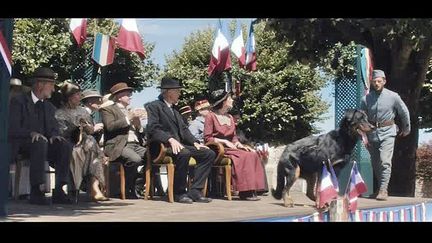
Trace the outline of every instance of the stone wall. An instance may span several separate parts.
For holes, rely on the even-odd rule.
[[[416,179],[415,196],[415,197],[426,198],[432,198],[432,180],[430,180]]]
[[[269,158],[267,163],[265,167],[267,176],[268,183],[270,190],[276,187],[277,167],[278,162],[285,148],[285,145],[281,145],[283,146],[279,146],[275,147],[276,146],[269,147]],[[306,193],[306,183],[304,179],[298,179],[294,184],[291,190],[294,191],[300,191],[304,193]]]

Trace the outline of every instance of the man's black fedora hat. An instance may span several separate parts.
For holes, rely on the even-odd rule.
[[[181,88],[183,87],[181,83],[177,80],[171,78],[165,77],[161,79],[161,85],[156,88],[165,89],[174,89]]]

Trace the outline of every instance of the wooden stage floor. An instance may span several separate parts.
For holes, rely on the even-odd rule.
[[[282,200],[276,200],[271,196],[261,196],[261,200],[256,202],[242,201],[234,197],[232,201],[228,201],[224,199],[213,199],[213,202],[207,204],[199,203],[190,204],[168,203],[165,198],[155,198],[155,200],[122,200],[115,198],[109,201],[97,203],[93,202],[81,202],[76,205],[61,205],[39,206],[29,204],[27,200],[9,201],[8,206],[8,217],[0,221],[13,222],[233,222],[254,220],[267,218],[309,215],[315,213],[314,202],[310,201],[302,192],[292,192],[295,204],[294,208],[287,208],[282,206]],[[358,202],[359,209],[377,208],[416,204],[432,200],[424,198],[390,197],[388,201],[379,201],[372,199],[360,198]]]

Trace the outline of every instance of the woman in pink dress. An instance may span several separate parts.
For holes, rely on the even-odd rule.
[[[264,175],[264,171],[259,156],[254,150],[247,147],[240,143],[236,134],[236,126],[233,117],[227,112],[232,108],[233,100],[230,93],[228,93],[223,90],[217,90],[211,93],[213,111],[206,116],[204,126],[204,136],[205,142],[217,142],[223,144],[225,148],[225,154],[233,160],[232,179],[232,183],[234,191],[239,191],[239,195],[240,199],[254,201],[259,200],[256,194],[256,190],[261,190],[265,188]]]

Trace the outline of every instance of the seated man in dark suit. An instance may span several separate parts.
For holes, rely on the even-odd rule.
[[[33,84],[31,92],[21,94],[11,99],[10,105],[9,126],[9,140],[11,144],[11,157],[14,162],[19,152],[30,157],[30,182],[31,186],[30,199],[30,203],[44,205],[49,203],[46,199],[41,187],[45,182],[45,161],[49,161],[50,165],[55,168],[55,187],[52,197],[52,202],[67,204],[71,203],[62,188],[69,181],[69,164],[72,148],[63,137],[59,136],[59,127],[55,115],[55,107],[46,99],[50,98],[53,91],[56,75],[51,69],[42,67],[36,69],[31,79]]]
[[[146,105],[148,120],[147,128],[150,141],[155,141],[163,143],[168,147],[172,149],[173,157],[175,165],[174,186],[175,201],[182,203],[205,202],[209,202],[212,200],[203,196],[201,192],[210,172],[212,164],[216,156],[214,152],[209,149],[205,146],[200,144],[198,140],[192,135],[179,112],[171,107],[177,103],[180,95],[180,88],[182,88],[178,80],[167,78],[163,78],[161,84],[161,94],[158,100],[152,102]],[[191,156],[195,158],[197,162],[195,169],[194,178],[190,191],[186,194],[186,183],[189,160]]]

